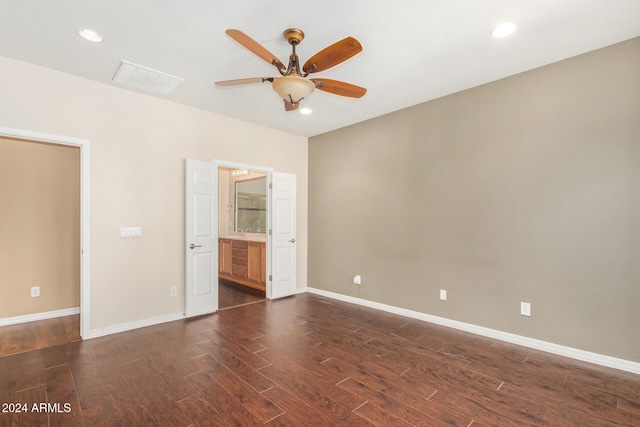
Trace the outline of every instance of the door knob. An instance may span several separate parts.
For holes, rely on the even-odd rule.
[[[202,245],[196,245],[192,243],[189,247],[191,248],[189,249],[193,249],[197,247],[202,247]]]
[[[294,243],[295,242],[295,238],[291,238],[293,239],[289,240],[289,242]]]

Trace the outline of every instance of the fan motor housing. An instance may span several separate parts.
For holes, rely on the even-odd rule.
[[[304,38],[304,32],[301,30],[297,28],[291,28],[286,30],[285,30],[283,34],[285,38],[290,45],[297,45],[301,43]]]

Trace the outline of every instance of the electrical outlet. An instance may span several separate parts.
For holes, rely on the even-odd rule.
[[[521,315],[526,316],[531,316],[531,304],[526,302],[521,302]]]
[[[31,297],[39,297],[40,295],[40,287],[38,286],[33,286],[35,287],[31,287]]]
[[[174,297],[177,296],[177,287],[174,286],[170,288],[170,296]]]
[[[447,300],[447,291],[443,289],[441,289],[440,292],[440,300]]]
[[[361,277],[360,275],[356,275],[355,277],[354,275],[353,283],[356,285],[360,285],[361,283]]]

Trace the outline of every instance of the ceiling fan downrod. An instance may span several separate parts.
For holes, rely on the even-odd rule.
[[[295,28],[291,28],[284,31],[283,35],[285,39],[292,47],[292,52],[290,56],[288,66],[284,72],[275,62],[273,64],[278,70],[282,76],[288,76],[294,73],[302,77],[306,77],[316,68],[315,63],[309,67],[309,71],[303,72],[300,68],[300,64],[298,56],[296,52],[296,46],[301,43],[304,38],[304,33],[302,30]]]

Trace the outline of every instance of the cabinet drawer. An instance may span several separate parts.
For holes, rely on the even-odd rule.
[[[246,258],[241,258],[233,257],[232,260],[232,265],[247,266],[248,264],[248,259]]]
[[[232,242],[232,247],[235,251],[235,249],[240,249],[247,250],[248,248],[248,241],[234,240]]]
[[[232,268],[232,274],[234,277],[246,279],[247,277],[247,266],[238,265],[233,263]]]
[[[232,257],[237,258],[248,258],[248,249],[246,250],[244,250],[233,248],[232,253]]]

